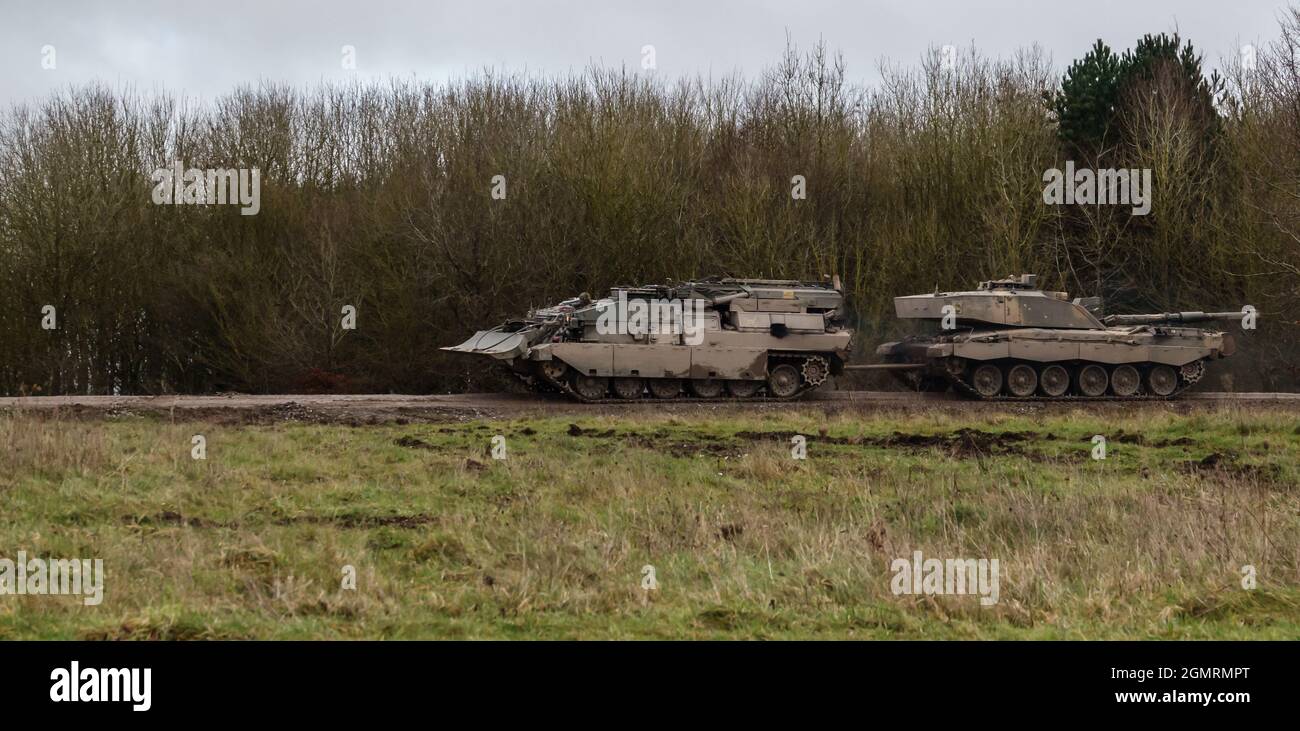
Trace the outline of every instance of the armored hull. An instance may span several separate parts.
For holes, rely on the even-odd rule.
[[[1099,320],[1100,299],[1068,299],[1066,293],[1037,290],[1033,274],[1015,278],[985,282],[974,291],[895,297],[896,312],[899,318],[933,321],[939,325],[938,333],[882,344],[876,351],[887,363],[902,365],[897,375],[919,390],[952,390],[978,399],[1120,399],[1171,398],[1202,379],[1208,363],[1233,353],[1234,339],[1226,332],[1184,326],[1191,323],[1242,317],[1242,313],[1165,313],[1154,315],[1116,315]]]
[[[595,300],[585,295],[542,308],[490,330],[479,331],[459,345],[442,349],[488,358],[505,366],[532,388],[562,392],[580,401],[632,400],[641,398],[714,400],[793,399],[818,386],[840,370],[851,346],[852,333],[841,320],[842,293],[837,284],[776,280],[717,278],[676,284],[613,288],[607,297]]]

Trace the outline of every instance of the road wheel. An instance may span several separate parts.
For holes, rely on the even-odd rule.
[[[1007,390],[1013,395],[1019,397],[1028,397],[1033,395],[1037,388],[1038,382],[1038,375],[1032,366],[1022,363],[1011,367],[1006,376]]]
[[[1115,367],[1110,376],[1112,394],[1122,397],[1134,396],[1138,391],[1140,384],[1140,376],[1137,370],[1131,365],[1124,364]]]
[[[607,378],[591,376],[575,373],[572,383],[572,387],[575,393],[584,399],[595,400],[604,398],[607,394],[609,383]]]
[[[1166,365],[1156,365],[1147,373],[1147,382],[1151,392],[1159,396],[1169,396],[1176,390],[1178,383],[1177,375],[1173,369]]]
[[[711,379],[693,379],[689,382],[691,391],[696,397],[704,399],[716,399],[721,395],[725,384],[721,380]]]
[[[645,382],[639,378],[622,377],[613,379],[613,389],[614,393],[618,398],[628,400],[637,399],[642,396],[645,388]]]
[[[1048,365],[1042,371],[1039,378],[1040,387],[1043,394],[1052,397],[1060,397],[1068,391],[1070,383],[1070,377],[1066,368],[1060,365]]]
[[[763,381],[729,380],[726,385],[727,390],[731,396],[738,398],[751,398],[757,393]]]
[[[682,384],[680,379],[660,378],[655,378],[648,381],[650,393],[657,399],[667,399],[676,398],[681,392]]]
[[[995,397],[1000,393],[1003,381],[1001,370],[995,365],[986,363],[976,367],[972,373],[971,383],[978,394],[986,398]]]
[[[777,398],[787,398],[798,392],[800,381],[799,371],[793,366],[789,364],[780,364],[770,370],[767,381],[768,393]]]
[[[1076,378],[1077,388],[1080,394],[1090,397],[1098,397],[1104,394],[1108,385],[1109,379],[1106,371],[1101,365],[1089,364],[1080,369]]]

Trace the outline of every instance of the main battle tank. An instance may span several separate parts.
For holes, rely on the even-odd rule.
[[[841,372],[853,335],[842,319],[843,295],[838,282],[712,278],[689,282],[613,288],[607,297],[593,301],[586,293],[489,330],[479,331],[463,343],[443,350],[483,356],[502,363],[534,389],[560,391],[582,401],[629,400],[649,396],[660,399],[690,398],[707,400],[792,399],[822,384],[832,374]]]
[[[1144,315],[1113,315],[1099,320],[1100,298],[1068,299],[1067,293],[1038,290],[1035,275],[983,282],[977,290],[895,297],[897,317],[939,322],[940,334],[914,337],[881,345],[876,352],[901,379],[922,390],[953,390],[974,398],[1113,399],[1162,398],[1172,397],[1202,379],[1207,362],[1233,354],[1236,345],[1229,333],[1181,326],[1215,320],[1240,319],[1244,312],[1187,312]]]

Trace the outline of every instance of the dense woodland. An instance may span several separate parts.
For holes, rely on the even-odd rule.
[[[1105,296],[1109,312],[1258,308],[1259,330],[1242,335],[1230,368],[1235,389],[1300,389],[1300,14],[1293,14],[1253,57],[1229,58],[1207,79],[1199,52],[1185,39],[1149,35],[1122,52],[1099,45],[1063,71],[1035,48],[1001,60],[962,48],[953,63],[939,48],[915,65],[888,66],[871,88],[851,84],[840,60],[827,48],[790,49],[759,79],[668,80],[646,71],[596,69],[564,79],[489,73],[448,85],[399,81],[299,89],[267,84],[243,88],[200,108],[173,97],[99,86],[73,88],[0,114],[0,394],[338,390],[424,392],[483,387],[481,368],[436,350],[515,314],[583,291],[718,273],[797,278],[841,275],[858,325],[861,360],[894,329],[892,296],[963,287],[991,277],[1035,271],[1050,288]],[[150,174],[178,159],[195,168],[254,167],[261,169],[261,212],[241,217],[238,206],[154,205]],[[1046,205],[1043,174],[1069,160],[1080,167],[1149,168],[1155,184],[1150,215],[1132,216],[1130,206]],[[341,308],[356,306],[356,330],[343,330]],[[790,196],[794,175],[807,179],[806,199]],[[57,328],[41,328],[44,306],[55,307]],[[505,200],[491,196],[496,175],[505,176]]]

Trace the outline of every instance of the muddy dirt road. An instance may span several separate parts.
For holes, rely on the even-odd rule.
[[[205,396],[69,396],[0,398],[0,412],[37,412],[71,418],[108,418],[135,415],[152,415],[177,420],[208,420],[226,423],[265,423],[288,421],[358,424],[460,421],[565,413],[582,414],[623,413],[639,410],[676,413],[785,411],[793,409],[832,412],[914,411],[924,409],[953,410],[979,409],[994,412],[1030,413],[1077,409],[1096,411],[1144,409],[1186,412],[1234,405],[1300,411],[1300,393],[1189,393],[1173,401],[1128,402],[1124,403],[1078,402],[1059,404],[1036,402],[981,403],[965,400],[950,394],[866,391],[827,391],[814,393],[799,402],[771,403],[660,403],[648,400],[617,404],[591,405],[572,402],[562,397],[519,394],[374,395],[260,395],[232,394]]]

